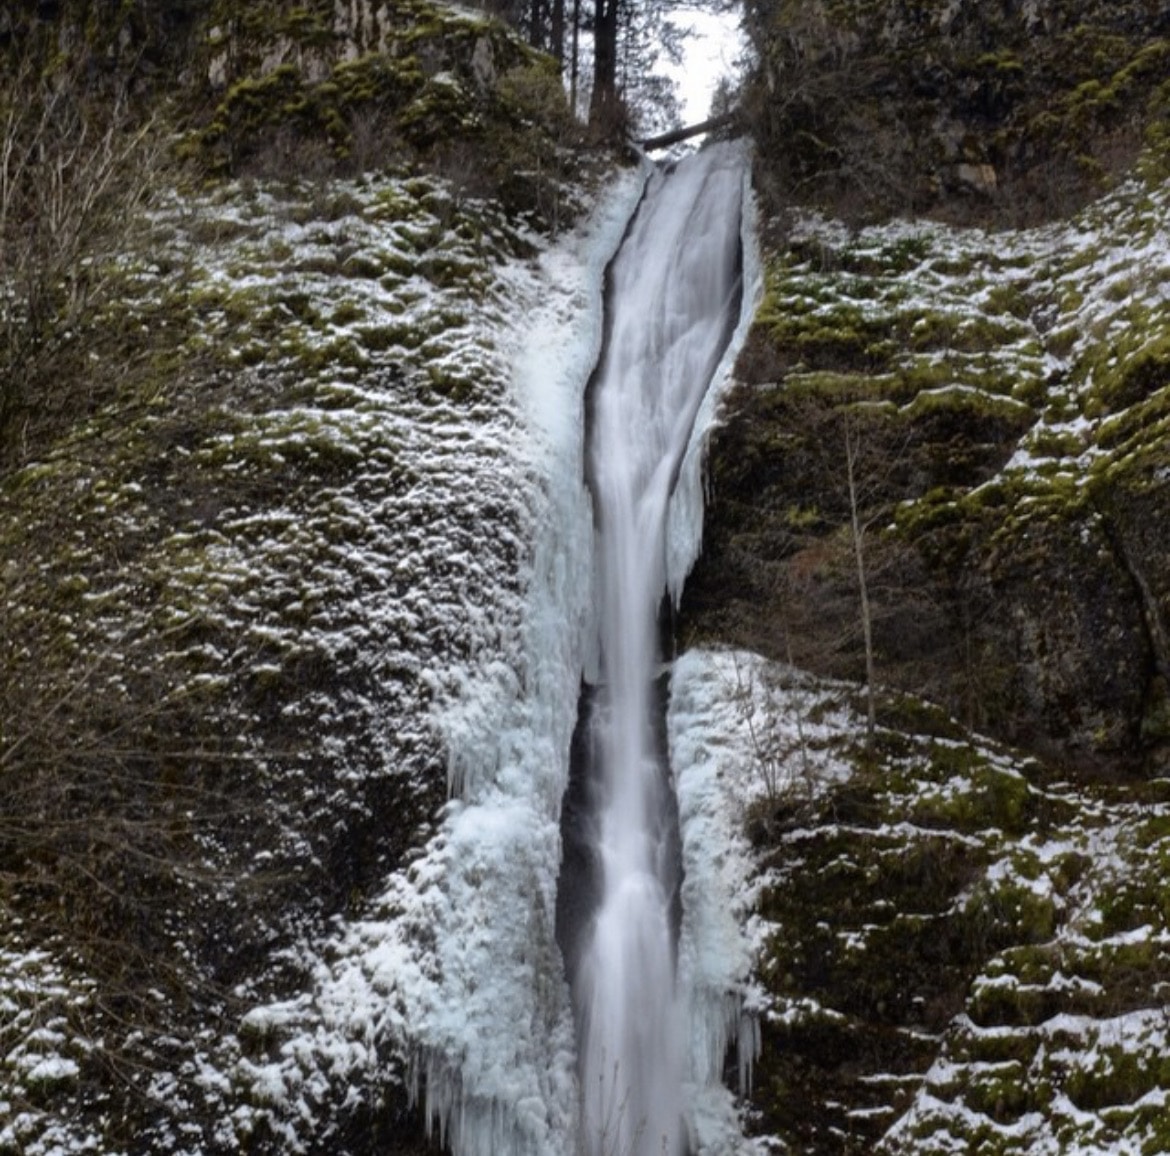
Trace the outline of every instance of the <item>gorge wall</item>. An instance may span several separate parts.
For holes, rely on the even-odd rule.
[[[684,598],[681,645],[732,644],[780,663],[772,674],[734,672],[758,788],[751,829],[769,876],[759,906],[776,927],[761,955],[770,997],[755,1105],[761,1128],[808,1152],[1163,1150],[1161,1061],[1163,1012],[1166,895],[1146,853],[1162,855],[1167,745],[1164,551],[1166,496],[1166,97],[1167,7],[1163,4],[800,4],[747,6],[762,67],[748,93],[766,221],[766,293],[710,449],[706,548]],[[857,740],[867,703],[847,690],[820,703],[787,663],[856,685],[866,678],[853,516],[863,539],[878,697],[874,738]],[[843,702],[856,710],[853,742],[814,731]],[[837,751],[845,781],[826,786],[817,760]],[[807,786],[777,793],[772,776],[787,764]],[[971,741],[970,728],[1013,745],[1014,757]]]
[[[0,1152],[419,1153],[459,1138],[438,1128],[466,1105],[538,1146],[566,1134],[573,1069],[550,905],[564,742],[526,748],[525,690],[551,687],[582,655],[584,557],[563,544],[585,512],[553,479],[582,473],[563,428],[596,333],[581,331],[635,191],[621,160],[583,145],[546,61],[480,15],[429,3],[37,5],[45,45],[88,47],[93,95],[129,75],[135,114],[158,111],[187,168],[159,167],[132,242],[83,254],[99,292],[29,347],[52,353],[5,425],[0,483]],[[715,913],[755,948],[735,974],[763,1043],[742,1121],[759,1143],[816,1153],[1166,1151],[1167,1069],[1170,650],[1166,142],[1168,5],[1156,1],[756,3],[746,13],[759,64],[744,93],[760,200],[765,292],[708,449],[705,551],[684,592],[668,727],[684,820],[685,888],[709,872],[736,896]],[[853,513],[863,528],[877,678],[876,731],[867,742]],[[479,806],[522,764],[540,787],[498,824]],[[519,989],[534,993],[504,1046],[477,1027]],[[548,642],[546,604],[576,589],[564,631]],[[0,49],[18,45],[29,9],[0,18]],[[540,349],[522,341],[536,316],[549,328]]]
[[[1167,380],[1161,305],[1163,260],[1148,232],[1157,228],[1158,208],[1139,190],[1122,203],[1148,244],[1112,237],[1091,211],[1070,228],[1004,234],[996,228],[1057,214],[1123,177],[1141,149],[1140,178],[1156,189],[1165,174],[1167,81],[1159,62],[1170,49],[1170,12],[1160,4],[1008,4],[978,9],[962,4],[817,4],[748,7],[763,65],[748,99],[762,102],[759,166],[763,185],[792,197],[770,219],[774,240],[768,296],[739,370],[744,384],[713,454],[713,537],[690,605],[730,586],[716,559],[725,556],[748,603],[769,602],[767,652],[834,674],[857,674],[859,654],[839,595],[848,562],[839,533],[847,518],[839,474],[846,416],[857,422],[866,476],[864,520],[874,524],[878,642],[893,683],[934,697],[975,726],[1024,744],[1160,767],[1166,671],[1164,561],[1138,527],[1159,522],[1161,434],[1150,426]],[[982,221],[989,231],[947,234],[927,226],[857,235],[793,211],[793,201],[856,221],[918,210],[937,220]],[[913,175],[900,192],[871,172],[878,164]],[[1060,205],[1036,193],[1042,179],[1061,188]],[[986,168],[982,181],[960,180],[963,165]],[[805,147],[828,151],[810,155],[812,178],[798,170]]]
[[[1110,3],[1105,0],[879,0],[860,4],[810,0],[779,4],[746,0],[747,30],[761,62],[748,94],[749,119],[762,151],[765,189],[774,188],[779,198],[830,201],[837,215],[855,217],[869,213],[941,213],[958,219],[1027,224],[1074,209],[1133,161],[1145,140],[1162,139],[1168,97],[1165,82],[1170,10],[1162,0]]]

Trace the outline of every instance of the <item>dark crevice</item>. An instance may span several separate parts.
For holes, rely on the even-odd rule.
[[[1161,612],[1158,599],[1127,544],[1124,530],[1116,524],[1107,512],[1098,508],[1103,535],[1121,572],[1125,574],[1133,589],[1135,601],[1139,607],[1145,646],[1142,679],[1142,718],[1133,721],[1132,732],[1139,748],[1144,747],[1143,723],[1165,697],[1170,679],[1170,634]]]

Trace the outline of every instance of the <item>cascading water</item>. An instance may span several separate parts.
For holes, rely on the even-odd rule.
[[[582,1145],[588,1156],[677,1156],[685,1150],[682,1088],[686,1070],[683,1016],[676,997],[674,910],[679,882],[676,818],[660,735],[660,705],[655,686],[659,665],[659,614],[667,585],[666,528],[667,510],[698,408],[738,321],[742,284],[740,244],[743,154],[739,147],[716,145],[654,175],[609,272],[606,341],[591,388],[587,470],[596,522],[600,680],[589,694],[587,790],[596,909],[575,937],[569,960],[578,1026],[582,1096]]]

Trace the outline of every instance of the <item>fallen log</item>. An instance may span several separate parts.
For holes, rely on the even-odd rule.
[[[696,136],[732,125],[740,119],[738,109],[712,118],[703,122],[646,139],[640,142],[640,147],[646,151],[652,151],[670,146]]]

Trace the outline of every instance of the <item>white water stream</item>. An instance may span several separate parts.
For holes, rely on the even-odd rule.
[[[654,175],[609,273],[607,338],[593,387],[587,469],[596,509],[601,672],[591,720],[598,861],[602,872],[599,903],[575,973],[581,1060],[583,1143],[588,1156],[677,1156],[685,1150],[683,1088],[686,1071],[686,1019],[676,994],[674,910],[679,881],[676,826],[669,772],[663,763],[656,678],[660,668],[658,615],[667,589],[667,511],[697,412],[738,320],[742,290],[740,241],[744,152],[737,146],[714,146]]]

